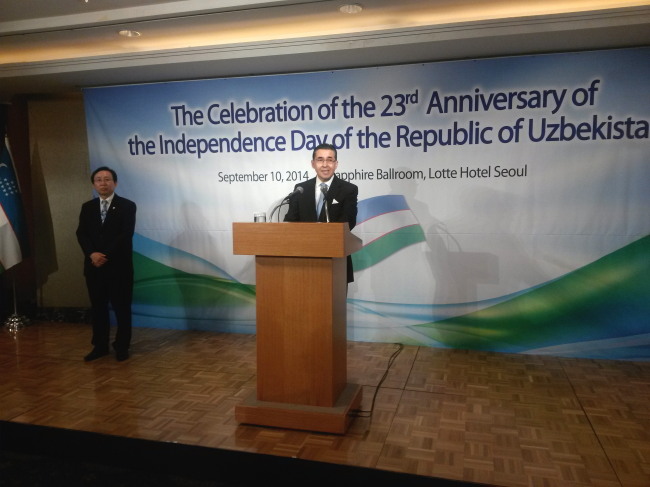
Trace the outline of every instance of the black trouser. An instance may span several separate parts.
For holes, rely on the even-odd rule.
[[[110,334],[109,305],[114,310],[117,326],[117,330],[113,347],[119,351],[127,351],[130,345],[132,332],[132,315],[131,310],[133,290],[133,280],[130,275],[116,276],[102,269],[95,269],[91,274],[86,276],[86,281],[92,308],[92,316],[93,332],[92,343],[94,347],[104,350],[108,349]]]

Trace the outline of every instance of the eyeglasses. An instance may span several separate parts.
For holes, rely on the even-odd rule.
[[[314,161],[319,164],[324,164],[322,163],[330,164],[334,164],[336,161],[336,159],[332,158],[326,158],[328,159],[322,158],[316,158]]]
[[[94,181],[95,183],[104,182],[111,182],[114,180],[111,178],[95,178]]]

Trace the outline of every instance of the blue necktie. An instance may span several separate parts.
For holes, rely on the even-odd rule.
[[[320,186],[321,191],[319,197],[317,205],[317,221],[320,217],[320,216],[324,201],[324,194],[327,190],[327,186],[325,183],[321,183]]]

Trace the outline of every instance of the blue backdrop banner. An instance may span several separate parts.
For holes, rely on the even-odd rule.
[[[348,292],[348,337],[357,340],[569,356],[647,360],[650,356],[650,215],[648,120],[650,116],[650,48],[474,60],[258,77],[219,79],[86,89],[85,94],[91,169],[106,164],[119,172],[118,193],[138,203],[135,249],[136,272],[134,322],[140,326],[255,333],[255,281],[253,257],[232,255],[232,221],[252,221],[255,212],[269,212],[301,181],[312,177],[311,150],[322,141],[339,147],[338,175],[359,185],[359,217],[354,233],[364,241],[363,249],[354,254],[355,280]]]

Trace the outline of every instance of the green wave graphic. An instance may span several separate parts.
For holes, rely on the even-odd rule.
[[[356,272],[372,266],[385,259],[397,251],[409,246],[426,240],[423,229],[420,225],[411,225],[397,230],[387,234],[370,243],[357,252],[352,255],[353,266]]]
[[[134,251],[134,265],[135,271],[133,303],[164,307],[180,307],[185,308],[209,306],[214,307],[226,307],[249,306],[255,304],[255,286],[239,283],[231,280],[210,276],[192,274],[175,269],[148,258]]]
[[[411,328],[452,348],[457,348],[506,352],[521,352],[573,343],[578,351],[581,343],[622,339],[620,338],[650,335],[650,236],[645,236],[629,245],[563,277],[510,300],[485,309],[457,317],[415,326]],[[626,340],[621,350],[607,352],[610,358],[650,357],[650,346],[642,341],[635,345]],[[584,355],[577,351],[573,356],[591,356],[585,347]]]

